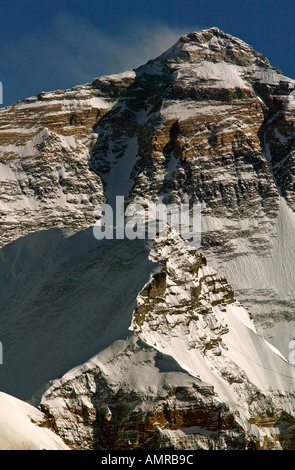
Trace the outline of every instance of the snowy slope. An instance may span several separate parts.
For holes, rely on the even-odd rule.
[[[224,360],[230,370],[228,359],[238,367],[256,387],[265,392],[274,391],[295,392],[295,368],[289,364],[282,354],[257,333],[253,322],[248,313],[239,303],[228,297],[228,286],[211,267],[201,265],[196,274],[193,270],[195,259],[191,258],[181,240],[175,237],[159,243],[151,253],[158,262],[162,261],[166,268],[166,289],[162,294],[162,300],[165,300],[168,315],[164,308],[162,312],[160,304],[152,299],[145,299],[144,294],[140,294],[139,309],[148,302],[148,313],[143,319],[135,314],[132,326],[148,344],[155,345],[162,351],[173,356],[182,367],[214,386],[221,399],[228,403],[233,399],[232,387],[225,386],[225,381],[220,379],[220,371]],[[192,297],[192,286],[201,288],[198,301],[195,306]],[[210,346],[207,352],[203,347],[207,342]],[[199,314],[205,309],[205,313]]]
[[[136,334],[132,334],[124,341],[117,341],[84,364],[70,371],[59,380],[54,381],[42,398],[41,407],[55,422],[60,435],[75,449],[82,447],[88,449],[157,449],[161,448],[192,449],[211,449],[244,448],[246,441],[259,446],[267,435],[277,437],[277,430],[261,430],[254,424],[249,424],[236,413],[229,409],[226,404],[221,402],[213,387],[185,370],[173,357],[144,342]]]
[[[251,250],[250,251],[246,240],[235,247],[236,258],[228,260],[226,264],[213,255],[207,257],[211,264],[221,273],[226,276],[243,305],[247,306],[251,312],[255,312],[255,317],[258,330],[287,357],[290,353],[289,344],[294,337],[294,329],[295,321],[292,314],[294,307],[295,262],[294,253],[295,214],[287,204],[284,198],[280,196],[279,205],[279,211],[275,221],[275,230],[272,234],[271,244],[263,257]],[[265,233],[268,233],[268,222],[265,220]],[[214,225],[216,231],[216,225],[211,223],[210,229],[212,230]],[[203,228],[207,221],[203,218]],[[253,225],[256,219],[251,219]]]
[[[255,327],[246,310],[233,298],[230,286],[195,252],[175,233],[166,238],[161,238],[151,247],[150,258],[163,267],[152,274],[148,282],[139,294],[129,330],[135,333],[126,335],[125,341],[116,342],[86,363],[77,367],[66,374],[59,380],[55,380],[42,397],[41,408],[57,422],[60,435],[76,449],[81,439],[89,449],[112,446],[116,448],[147,448],[149,440],[154,438],[155,433],[163,430],[160,417],[153,419],[153,428],[147,425],[147,434],[138,441],[134,437],[138,412],[144,422],[159,409],[163,396],[161,372],[173,372],[169,377],[169,383],[178,379],[176,372],[185,372],[192,378],[213,387],[216,407],[211,416],[219,416],[218,406],[226,405],[228,413],[235,418],[231,425],[236,436],[246,435],[259,446],[263,446],[267,435],[268,446],[274,446],[280,431],[280,417],[284,412],[294,416],[295,378],[295,368],[289,364],[279,351],[257,334]],[[222,439],[217,445],[216,435],[209,432],[221,428],[213,427],[207,422],[194,429],[200,418],[195,409],[195,416],[190,422],[184,415],[175,426],[169,421],[163,429],[178,430],[177,438],[172,432],[168,440],[178,446],[184,437],[182,428],[189,428],[193,442],[184,444],[207,448],[213,445],[217,448],[227,448]],[[90,437],[88,426],[82,426],[77,435],[77,420],[81,411],[94,428],[105,426],[95,434],[106,433],[106,441],[101,437]],[[270,407],[276,410],[277,416],[271,416],[261,426],[260,421]],[[211,395],[203,390],[203,409],[212,405]],[[170,406],[178,413],[182,413],[183,402]],[[172,402],[179,394],[171,392],[168,397]],[[195,407],[198,400],[195,395],[190,406]],[[155,353],[164,360],[154,362]],[[183,390],[187,387],[186,380],[182,380]],[[159,444],[165,446],[163,435]],[[201,440],[207,434],[206,444]],[[169,387],[166,381],[164,394]],[[130,439],[124,435],[130,433]]]
[[[288,356],[290,340],[294,338],[294,283],[293,228],[295,171],[294,160],[295,137],[294,130],[295,115],[290,94],[295,82],[270,65],[267,59],[242,41],[214,28],[183,36],[173,47],[159,57],[136,70],[136,78],[127,90],[125,99],[120,101],[95,129],[99,137],[91,152],[91,166],[100,176],[105,186],[106,196],[113,201],[116,187],[123,194],[129,193],[129,201],[142,202],[148,200],[179,203],[189,199],[191,203],[202,202],[202,249],[212,266],[229,280],[239,300],[254,316],[259,333]]]
[[[294,111],[287,94],[294,83],[249,46],[215,28],[184,36],[164,54],[136,70],[95,80],[92,84],[61,92],[45,93],[1,111],[0,120],[2,194],[0,198],[2,225],[0,259],[0,339],[4,346],[4,363],[0,368],[0,389],[37,404],[43,392],[40,407],[71,448],[180,448],[295,448],[292,430],[295,417],[295,369],[286,359],[289,340],[293,338],[294,236]],[[173,232],[152,242],[120,240],[97,241],[89,227],[94,221],[93,208],[98,201],[113,204],[117,195],[124,195],[130,202],[203,203],[202,250],[196,250]],[[12,132],[8,122],[21,122]],[[254,322],[245,306],[253,310]]]
[[[68,446],[65,445],[61,438],[45,427],[40,427],[45,420],[45,416],[40,411],[28,404],[1,392],[0,395],[0,450],[69,450]]]
[[[148,252],[141,241],[99,241],[95,239],[91,228],[68,238],[58,229],[31,234],[3,247],[0,253],[0,306],[2,314],[0,320],[0,336],[4,351],[4,359],[0,369],[0,382],[1,390],[23,399],[28,399],[51,380],[61,375],[74,366],[84,361],[101,349],[107,346],[113,341],[123,337],[128,330],[137,294],[149,278],[149,274],[156,267],[148,258]]]

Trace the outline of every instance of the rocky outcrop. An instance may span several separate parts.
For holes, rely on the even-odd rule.
[[[136,70],[97,79],[90,84],[63,91],[41,94],[0,111],[1,188],[0,201],[1,233],[1,262],[3,331],[7,332],[13,318],[18,336],[32,331],[37,344],[51,345],[51,336],[42,334],[61,325],[54,344],[65,345],[59,331],[67,334],[65,357],[81,365],[64,374],[73,364],[58,361],[58,351],[50,351],[46,376],[38,375],[38,388],[59,376],[44,393],[40,406],[48,419],[47,424],[60,434],[69,446],[76,449],[127,449],[144,448],[205,449],[294,448],[295,369],[285,358],[294,322],[294,259],[290,255],[294,247],[294,97],[290,94],[295,82],[270,65],[267,59],[243,42],[214,28],[184,36],[168,51]],[[202,244],[196,248],[171,230],[166,236],[134,246],[135,241],[95,241],[88,228],[96,221],[93,210],[99,201],[114,204],[116,195],[126,196],[126,203],[202,203]],[[16,365],[21,349],[15,334],[9,344]],[[77,331],[82,336],[81,349],[68,344]],[[24,358],[31,364],[31,343],[26,336]],[[10,367],[6,383],[17,388]],[[37,233],[52,227],[60,227],[64,233],[53,231]],[[25,299],[19,309],[18,294]],[[38,368],[29,368],[35,379]],[[262,331],[274,346],[261,336]],[[253,319],[245,307],[251,307]],[[97,353],[85,364],[85,358]]]
[[[90,166],[101,178],[109,201],[113,202],[112,190],[114,186],[132,202],[144,203],[149,200],[171,203],[187,202],[202,204],[202,249],[213,267],[228,279],[235,291],[238,299],[253,312],[259,331],[287,354],[294,320],[294,304],[292,293],[294,282],[294,264],[288,253],[293,251],[292,236],[289,227],[295,225],[289,208],[293,209],[294,111],[294,97],[291,93],[295,83],[269,64],[268,60],[245,43],[215,28],[182,37],[173,47],[159,57],[136,70],[136,77],[116,106],[100,120],[95,129],[99,137],[91,152]]]
[[[294,448],[293,438],[285,439],[292,428],[294,395],[295,370],[267,342],[258,336],[247,312],[234,299],[232,290],[225,279],[219,278],[200,253],[186,246],[182,239],[172,233],[168,238],[157,240],[151,251],[151,258],[159,267],[138,295],[131,326],[132,332],[125,339],[114,343],[84,364],[70,371],[59,380],[55,380],[42,397],[40,408],[47,416],[54,429],[71,448],[78,449],[268,449]],[[259,351],[256,357],[253,351]]]
[[[93,212],[95,205],[105,201],[100,177],[88,169],[89,153],[97,138],[93,128],[105,113],[111,109],[118,97],[133,79],[133,72],[97,79],[93,83],[68,90],[44,93],[17,103],[0,111],[0,172],[1,176],[0,203],[0,217],[1,223],[0,246],[28,233],[53,227],[65,228],[72,232],[88,227],[96,221]]]
[[[217,400],[213,387],[189,375],[172,357],[161,353],[141,341],[136,335],[132,335],[128,340],[117,343],[85,364],[81,370],[77,369],[64,376],[60,382],[56,382],[44,395],[40,407],[44,411],[54,428],[73,449],[158,449],[162,448],[191,449],[213,449],[259,447],[259,440],[255,434],[247,433],[237,421],[237,417],[225,405]]]

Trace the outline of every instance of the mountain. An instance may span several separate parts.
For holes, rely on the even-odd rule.
[[[43,93],[0,110],[1,191],[0,198],[0,337],[5,355],[0,370],[0,390],[38,406],[52,428],[70,448],[79,449],[201,449],[294,448],[295,368],[287,359],[294,326],[294,199],[295,83],[244,42],[215,28],[183,36],[167,52],[137,69],[101,78],[69,90]],[[194,247],[172,229],[164,236],[158,234],[151,240],[96,240],[92,227],[97,222],[97,204],[109,203],[114,209],[117,195],[125,196],[126,204],[202,204],[202,246]]]
[[[32,406],[6,394],[0,392],[0,409],[1,417],[0,440],[0,446],[1,450],[71,450],[64,443],[61,438],[56,435],[52,430],[48,429],[47,420],[46,416],[41,412]]]

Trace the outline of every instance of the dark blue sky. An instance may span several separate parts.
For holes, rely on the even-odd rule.
[[[295,79],[295,35],[294,30],[295,4],[294,0],[274,1],[270,0],[99,0],[0,0],[1,10],[0,45],[0,79],[3,83],[4,105],[40,92],[69,87],[87,82],[100,75],[119,72],[127,68],[136,67],[170,47],[180,35],[195,30],[216,26],[225,31],[244,40],[266,56],[273,65],[281,69],[287,75]]]

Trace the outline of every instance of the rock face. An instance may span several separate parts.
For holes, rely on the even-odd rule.
[[[54,428],[71,448],[103,449],[166,448],[186,449],[275,448],[293,448],[294,444],[290,434],[292,428],[295,400],[295,370],[272,346],[259,336],[245,309],[234,299],[233,292],[225,279],[220,278],[199,253],[186,247],[184,242],[174,234],[165,239],[157,240],[149,256],[162,267],[155,272],[139,294],[130,329],[132,333],[123,341],[116,342],[86,363],[70,371],[59,380],[54,381],[41,399],[41,410],[46,413]],[[284,422],[285,432],[280,432]],[[286,445],[286,435],[290,439]]]
[[[52,421],[57,432],[75,448],[81,448],[80,443],[83,439],[83,448],[94,449],[123,449],[142,448],[149,449],[167,447],[207,448],[211,446],[222,447],[224,440],[230,442],[239,441],[242,446],[242,428],[232,433],[228,431],[238,426],[234,416],[216,399],[213,387],[186,373],[173,358],[162,353],[144,343],[136,336],[131,336],[128,340],[115,343],[101,354],[83,366],[83,370],[73,371],[68,375],[64,376],[60,384],[55,384],[47,392],[42,402],[41,407]],[[194,433],[200,434],[200,439],[194,439]]]
[[[84,449],[146,449],[169,448],[184,449],[203,449],[244,448],[250,440],[253,445],[258,445],[259,439],[244,431],[237,418],[227,407],[216,398],[213,387],[186,373],[173,358],[162,353],[144,343],[136,336],[131,336],[128,341],[116,343],[83,367],[83,371],[72,372],[70,376],[64,376],[60,384],[55,384],[46,393],[40,407],[48,416],[57,432],[76,449],[81,447],[82,440]]]
[[[0,211],[1,229],[0,246],[28,233],[53,227],[67,228],[72,232],[89,226],[94,223],[93,208],[100,202],[104,201],[103,189],[99,176],[90,171],[88,163],[90,150],[97,137],[92,128],[100,118],[112,108],[118,95],[127,87],[134,74],[124,73],[117,77],[103,77],[88,85],[76,87],[70,90],[47,93],[41,93],[36,97],[30,98],[1,110],[0,115],[0,152],[1,196]]]
[[[121,100],[101,119],[96,128],[99,138],[93,149],[90,165],[101,178],[110,194],[115,184],[131,200],[141,202],[143,197],[168,203],[188,200],[202,203],[202,247],[211,264],[230,280],[239,299],[252,310],[260,331],[287,355],[294,319],[293,287],[294,283],[294,261],[288,254],[293,248],[289,227],[294,224],[293,215],[287,208],[293,208],[294,113],[295,99],[290,92],[294,89],[295,83],[269,64],[263,56],[241,41],[214,28],[204,32],[193,33],[180,39],[178,43],[161,56],[136,70],[136,77]],[[125,186],[119,181],[122,171],[131,175]]]
[[[165,448],[193,449],[268,448],[293,448],[295,369],[286,359],[294,325],[294,189],[295,167],[294,162],[295,82],[270,65],[267,59],[243,42],[214,28],[184,36],[168,51],[134,71],[96,79],[92,83],[69,90],[41,94],[0,111],[1,191],[0,199],[1,249],[0,277],[3,291],[0,324],[3,332],[11,332],[11,318],[17,318],[21,325],[16,335],[7,335],[8,358],[14,365],[2,373],[3,388],[25,398],[45,387],[48,380],[57,378],[43,395],[40,406],[48,417],[48,422],[72,448],[102,449]],[[126,203],[202,203],[202,245],[197,250],[172,230],[167,236],[134,245],[135,241],[94,240],[88,228],[96,220],[93,211],[97,203],[104,202],[114,205],[116,195],[126,196]],[[39,363],[49,361],[48,374],[41,374],[32,357],[30,336],[18,343],[23,331],[30,331],[33,324],[35,337],[44,343]],[[11,374],[21,357],[25,358],[33,386],[20,390],[21,381]],[[47,345],[62,345],[64,334],[68,361],[58,360],[58,350],[48,355]],[[25,300],[22,309],[14,298],[14,290]],[[72,347],[78,332],[82,337],[79,348]],[[55,231],[40,231],[58,226],[64,232],[57,236]],[[55,331],[56,318],[61,330]]]

